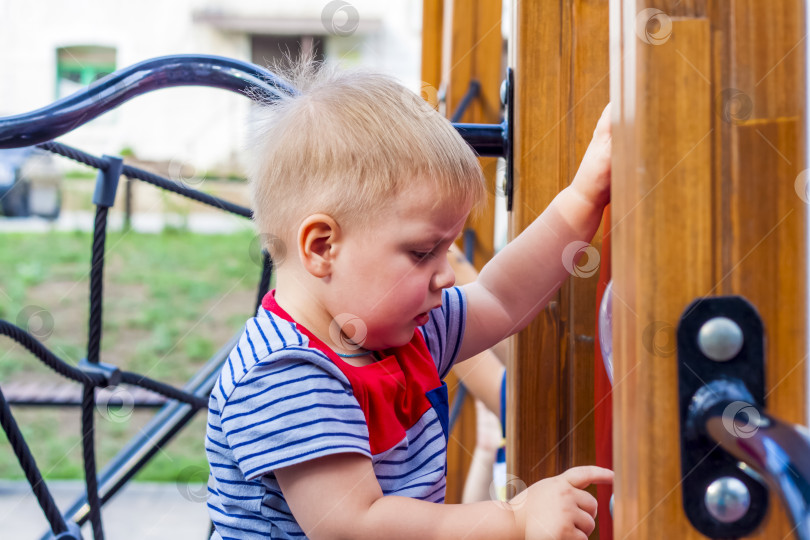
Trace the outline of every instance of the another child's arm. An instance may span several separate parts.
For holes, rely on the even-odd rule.
[[[310,539],[325,540],[350,538],[359,540],[431,538],[442,539],[521,539],[552,540],[585,539],[595,528],[596,500],[583,489],[592,483],[612,482],[613,472],[597,467],[579,467],[571,469],[561,475],[538,482],[507,504],[491,501],[457,505],[442,505],[399,496],[383,496],[369,459],[359,454],[346,453],[333,455],[276,470],[275,474],[296,520]]]
[[[558,194],[545,211],[525,230],[497,254],[482,270],[477,281],[464,286],[468,302],[465,336],[459,355],[460,359],[468,358],[526,327],[546,304],[567,277],[574,262],[573,257],[577,250],[575,242],[589,242],[599,227],[604,207],[609,201],[610,175],[610,106],[607,106],[597,124],[594,135],[572,184]]]

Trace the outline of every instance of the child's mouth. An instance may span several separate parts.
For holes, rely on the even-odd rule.
[[[429,316],[428,312],[423,312],[415,317],[414,319],[416,322],[418,326],[422,326],[428,322],[429,318]]]

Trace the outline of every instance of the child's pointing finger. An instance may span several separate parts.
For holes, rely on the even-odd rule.
[[[614,472],[605,468],[594,466],[580,466],[569,469],[560,475],[574,487],[580,489],[584,489],[592,484],[613,484]]]

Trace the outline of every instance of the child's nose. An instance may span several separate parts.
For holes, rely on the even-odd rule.
[[[440,267],[433,277],[432,282],[432,286],[433,290],[439,290],[453,286],[455,282],[455,274],[446,257],[442,257],[442,263]]]

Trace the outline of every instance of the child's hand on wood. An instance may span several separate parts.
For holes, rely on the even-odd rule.
[[[606,205],[610,199],[611,167],[611,130],[610,117],[611,105],[607,104],[597,124],[591,141],[572,184],[575,190],[583,197],[595,204],[602,206]]]
[[[584,489],[591,484],[608,484],[613,482],[613,471],[592,465],[572,468],[557,476],[541,480],[510,500],[519,529],[524,530],[524,538],[534,540],[586,540],[595,528],[595,520],[597,513],[597,500]]]

